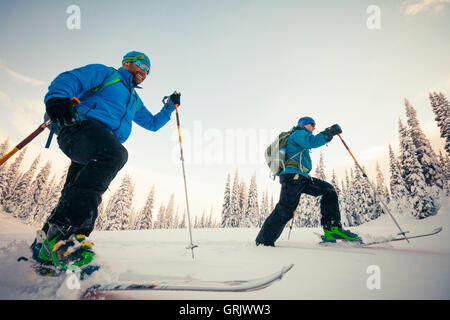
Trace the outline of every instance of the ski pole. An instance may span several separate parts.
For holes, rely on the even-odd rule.
[[[377,195],[377,191],[373,185],[370,181],[366,173],[360,165],[339,133],[338,132],[338,136],[353,159],[355,163],[362,173],[364,178],[366,178],[374,193],[374,195]],[[409,241],[406,235],[406,232],[403,231],[391,213],[387,205],[383,199],[381,195],[379,195],[379,199],[384,208],[384,209],[389,215],[392,219],[395,224],[400,231],[399,235],[403,235],[404,236],[406,241],[409,243]]]
[[[186,178],[184,162],[184,158],[181,137],[181,128],[180,124],[178,108],[179,104],[175,104],[176,115],[177,123],[179,138],[180,150],[182,166],[183,175],[185,192],[186,203],[187,211],[188,224],[190,240],[190,245],[185,249],[191,249],[192,257],[194,260],[194,253],[193,249],[199,246],[193,244],[191,223],[189,207],[188,196]],[[165,104],[167,99],[170,97],[167,96],[163,98],[163,103]],[[177,91],[173,92],[177,94]]]
[[[17,152],[20,150],[35,138],[43,131],[53,123],[50,119],[43,123],[35,130],[28,136],[23,140],[8,153],[1,158],[0,159],[0,165],[2,165],[3,164]],[[71,99],[75,102],[73,103],[79,104],[80,102],[75,96]]]
[[[290,235],[293,227],[295,215],[296,215],[296,210],[295,210],[293,215],[291,223],[289,228],[290,228],[288,236],[288,240],[290,239]]]

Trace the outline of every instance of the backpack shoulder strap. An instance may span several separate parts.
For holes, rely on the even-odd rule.
[[[106,87],[118,82],[122,80],[121,74],[116,69],[111,67],[112,71],[110,75],[106,77],[102,83],[96,87],[89,90],[82,96],[80,100],[81,100],[85,99],[93,94],[100,92]]]

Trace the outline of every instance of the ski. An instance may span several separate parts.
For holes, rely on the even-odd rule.
[[[437,234],[443,230],[443,227],[437,227],[430,232],[426,233],[408,236],[407,237],[408,241],[410,239],[425,237],[430,236]],[[384,240],[374,241],[366,243],[363,243],[363,246],[369,246],[379,244],[392,242],[405,240],[405,237],[395,237],[397,238],[388,239]]]
[[[316,235],[323,241],[318,244],[324,245],[328,245],[345,244],[346,246],[357,247],[368,247],[374,245],[393,242],[398,241],[406,240],[405,237],[397,237],[389,239],[379,240],[369,242],[357,241],[348,241],[334,242],[330,242],[324,241],[323,235],[315,232],[313,233]],[[431,236],[437,234],[443,230],[443,227],[437,227],[430,232],[419,234],[408,236],[407,237],[408,240],[418,238]]]
[[[282,268],[281,270],[273,274],[264,277],[247,280],[215,281],[195,280],[175,280],[153,281],[135,282],[137,281],[126,281],[114,283],[97,284],[88,288],[82,296],[84,299],[92,297],[96,297],[98,292],[125,291],[143,291],[158,290],[181,291],[196,291],[219,292],[247,292],[259,290],[268,287],[276,281],[281,279],[294,265],[292,264]]]

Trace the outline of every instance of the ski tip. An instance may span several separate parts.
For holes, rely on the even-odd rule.
[[[295,264],[292,264],[288,265],[282,268],[281,275],[282,276],[292,269],[294,265]]]

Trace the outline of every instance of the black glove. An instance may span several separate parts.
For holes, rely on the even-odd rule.
[[[330,127],[327,128],[321,133],[325,133],[328,137],[328,141],[331,141],[333,137],[334,136],[338,134],[342,133],[342,129],[341,128],[338,124],[335,124]]]
[[[64,98],[56,97],[47,101],[46,106],[46,112],[52,121],[52,122],[59,121],[63,125],[72,125],[76,121],[77,111],[76,104],[70,98]]]
[[[180,105],[181,103],[181,93],[180,93],[176,91],[171,95],[170,95],[169,99],[171,100],[174,105]]]

